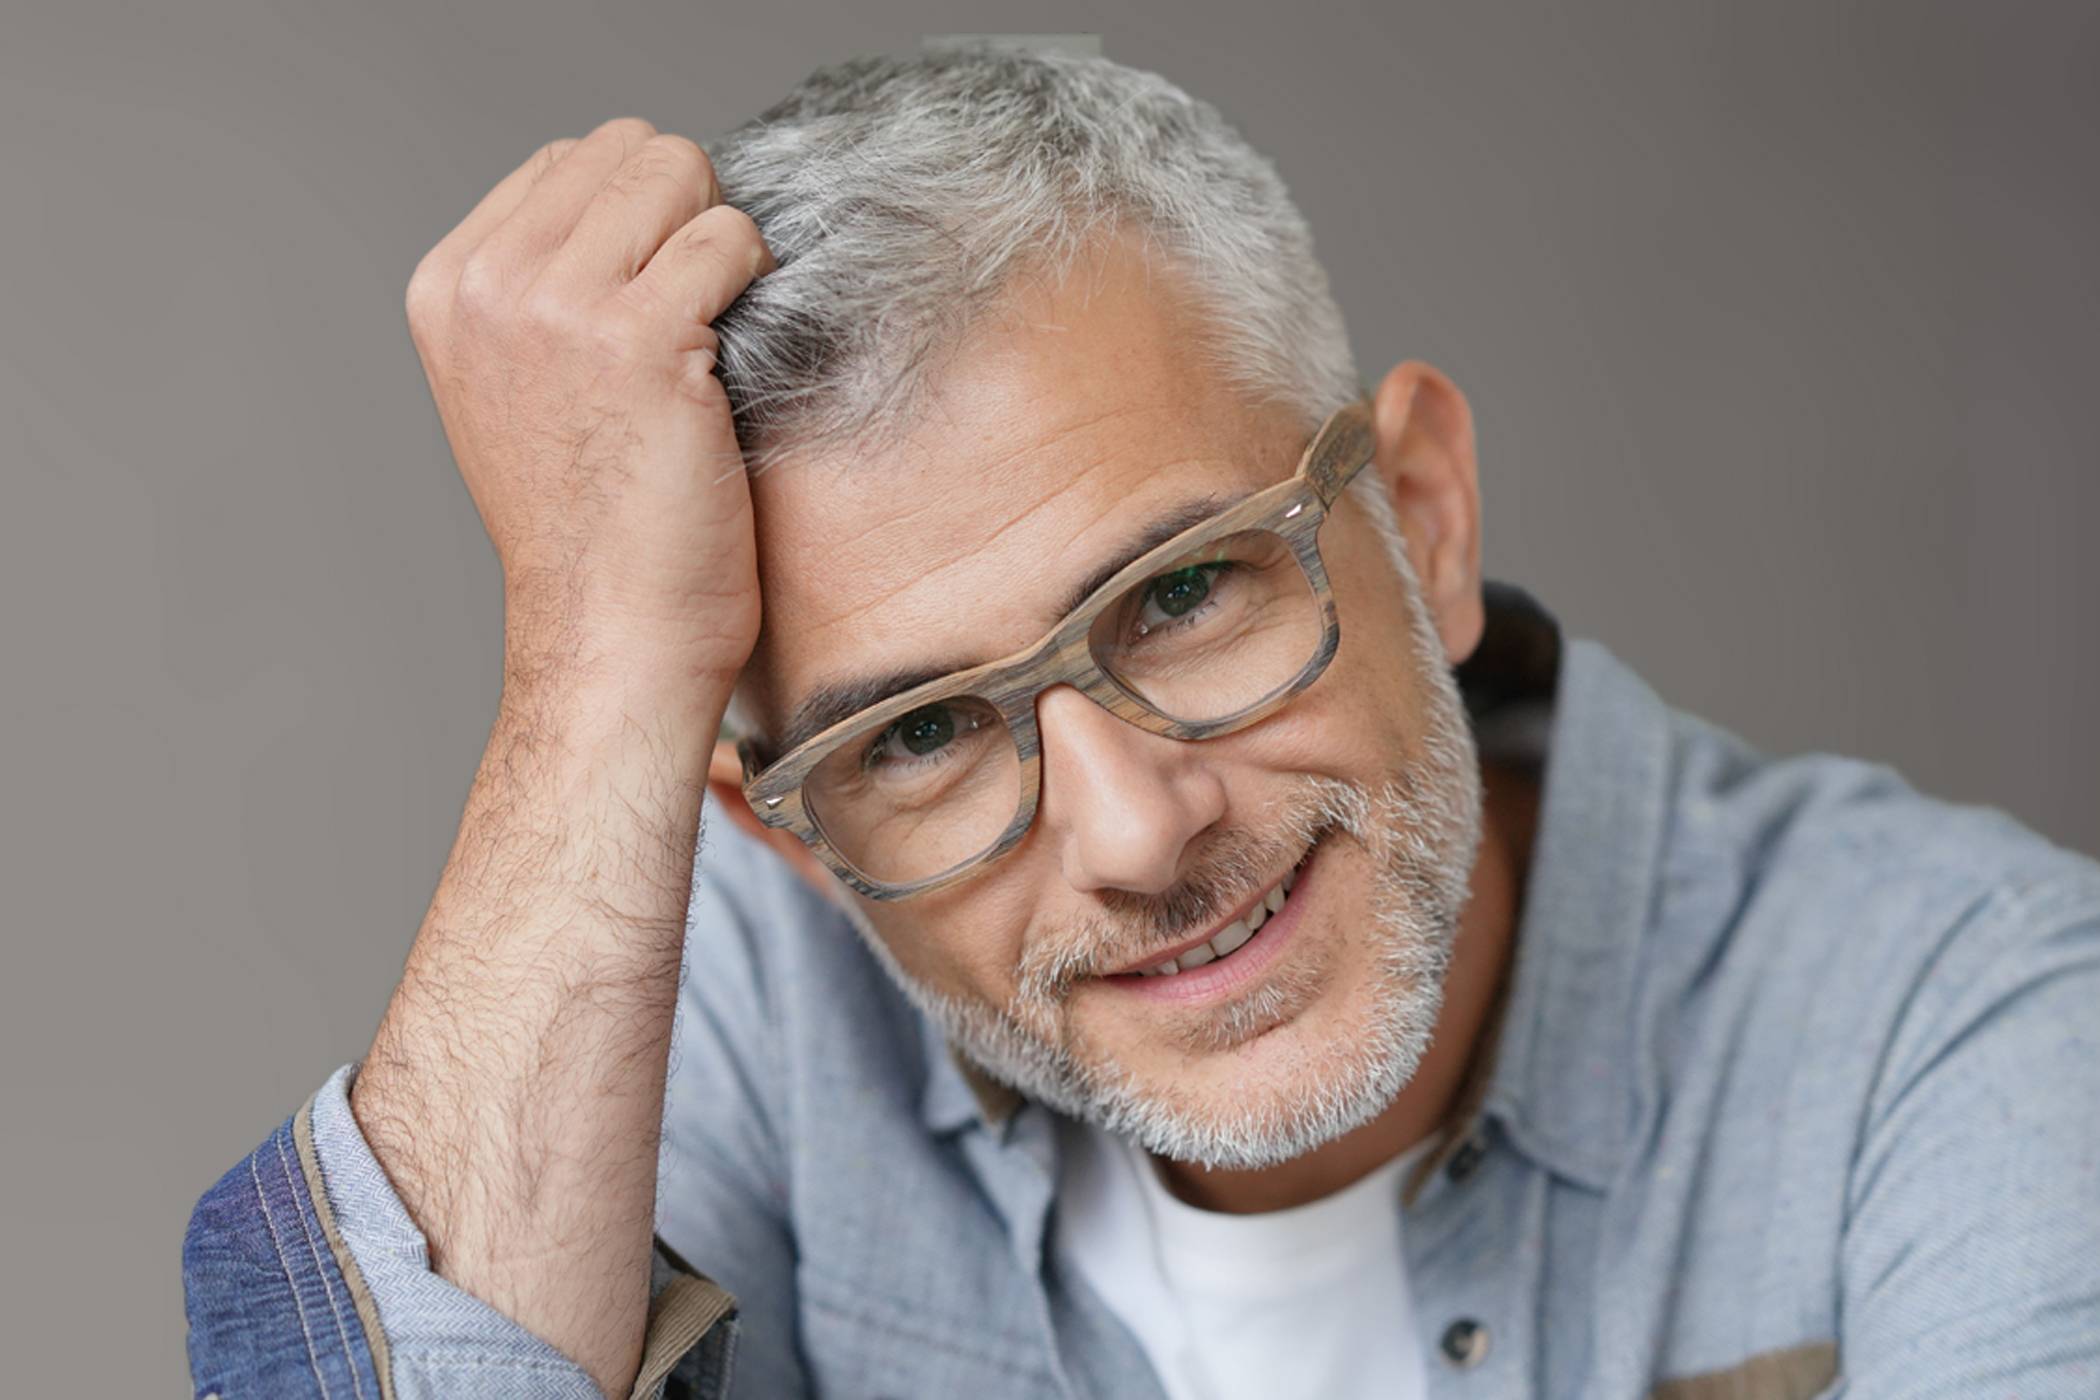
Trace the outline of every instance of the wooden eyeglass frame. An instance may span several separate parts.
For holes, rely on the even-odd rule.
[[[1013,850],[1033,823],[1040,790],[1041,751],[1034,702],[1051,685],[1069,684],[1115,716],[1145,731],[1185,741],[1221,736],[1265,718],[1316,681],[1333,658],[1341,638],[1331,588],[1317,545],[1318,533],[1340,493],[1376,452],[1370,400],[1361,397],[1339,408],[1314,435],[1293,475],[1155,547],[1117,572],[1034,644],[1008,656],[931,680],[840,720],[766,766],[749,740],[738,740],[746,800],[764,825],[790,830],[851,888],[874,900],[895,900],[946,888]],[[1289,545],[1314,591],[1323,626],[1322,642],[1295,679],[1252,705],[1218,720],[1190,723],[1163,715],[1117,683],[1096,663],[1090,645],[1091,626],[1106,606],[1167,563],[1216,539],[1257,528],[1275,534]],[[834,849],[804,800],[803,786],[810,773],[840,742],[881,727],[924,705],[960,696],[985,701],[1000,713],[1020,754],[1019,801],[1009,826],[982,853],[934,876],[901,885],[875,880]]]

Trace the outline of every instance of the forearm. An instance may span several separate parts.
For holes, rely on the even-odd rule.
[[[458,838],[395,995],[353,1090],[353,1110],[374,1151],[429,1243],[433,1268],[576,1359],[611,1396],[624,1394],[638,1366],[646,1319],[658,1143],[683,931],[707,756],[726,695],[670,698],[599,686],[589,690],[510,684],[467,804]]]

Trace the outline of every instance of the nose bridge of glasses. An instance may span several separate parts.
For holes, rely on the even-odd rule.
[[[1040,725],[1040,708],[1046,696],[1059,689],[1071,689],[1118,718],[1158,733],[1174,723],[1153,714],[1113,679],[1094,652],[1089,628],[1081,623],[1052,638],[1033,654],[1017,659],[1005,674],[972,688],[999,710],[1026,750],[1029,733]]]
[[[1039,730],[1043,717],[1043,704],[1059,691],[1072,691],[1074,699],[1087,701],[1092,707],[1144,734],[1183,739],[1199,737],[1198,728],[1151,708],[1118,681],[1088,653],[1065,674],[1048,677],[1033,693],[1028,717]]]
[[[1044,686],[1035,697],[1033,718],[1038,732],[1037,749],[1053,745],[1073,757],[1090,758],[1104,744],[1118,750],[1123,763],[1131,762],[1133,744],[1138,754],[1150,752],[1152,743],[1191,738],[1190,727],[1147,708],[1094,666],[1086,684],[1061,679]],[[1167,758],[1172,751],[1160,750],[1157,757]],[[1054,736],[1043,736],[1044,729],[1055,730]]]
[[[1069,879],[1084,889],[1109,884],[1125,888],[1157,890],[1171,879],[1186,841],[1218,818],[1224,800],[1222,781],[1191,749],[1160,733],[1156,724],[1129,724],[1119,708],[1073,686],[1049,686],[1038,699],[1045,735],[1041,766],[1040,808],[1034,819],[1056,831],[1055,846]]]

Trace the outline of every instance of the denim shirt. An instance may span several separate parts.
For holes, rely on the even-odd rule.
[[[1476,1058],[1460,1107],[1404,1196],[1404,1250],[1435,1397],[2100,1396],[2100,868],[1995,813],[1921,798],[1886,768],[1829,756],[1774,759],[1664,703],[1597,644],[1568,642],[1521,593],[1492,587],[1489,635],[1459,676],[1481,730],[1550,701],[1550,726],[1536,839],[1497,1031]],[[1058,1160],[1050,1112],[972,1076],[886,979],[839,911],[711,809],[688,918],[686,963],[664,1120],[657,1276],[640,1396],[863,1396],[910,1400],[1163,1400],[1136,1340],[1048,1247]],[[196,1395],[340,1400],[594,1397],[589,1377],[553,1347],[429,1270],[426,1246],[348,1112],[349,1066],[199,1201],[183,1252]]]

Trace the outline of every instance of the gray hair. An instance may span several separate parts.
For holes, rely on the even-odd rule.
[[[915,402],[946,365],[948,351],[1027,276],[1060,282],[1083,254],[1111,235],[1129,234],[1181,275],[1210,334],[1200,348],[1221,378],[1258,404],[1282,403],[1311,426],[1361,390],[1344,323],[1306,225],[1275,169],[1214,109],[1159,76],[1093,56],[964,46],[914,56],[859,58],[814,72],[781,102],[709,145],[724,199],[754,218],[779,264],[718,317],[719,363],[745,461],[756,472],[791,454],[875,445],[908,427]],[[1351,490],[1391,549],[1400,545],[1388,498],[1370,471]],[[749,730],[743,704],[732,706],[732,727]]]

